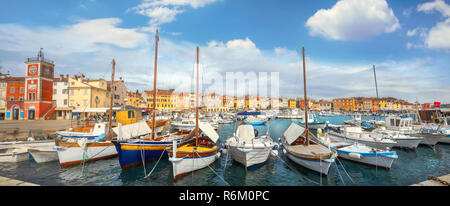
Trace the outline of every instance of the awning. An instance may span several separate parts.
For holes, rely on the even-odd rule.
[[[121,130],[122,131],[119,131],[119,127],[115,127],[111,129],[118,135],[118,139],[122,140],[127,139],[134,138],[132,137],[137,137],[149,134],[153,133],[152,132],[151,128],[149,127],[145,121],[140,121],[135,123],[126,125],[124,126],[120,126]]]
[[[287,144],[292,144],[297,138],[305,132],[305,128],[294,123],[291,123],[290,127],[283,133],[285,134],[283,134],[286,139],[286,141],[289,143]]]
[[[255,139],[255,134],[254,129],[252,125],[240,125],[237,130],[238,130],[238,134],[237,135],[239,139],[239,141],[248,142],[252,141],[252,139]]]
[[[209,138],[210,139],[215,143],[216,143],[219,138],[219,136],[212,126],[210,124],[202,122],[199,122],[199,129],[206,134]]]
[[[80,108],[72,110],[72,113],[105,113],[110,109],[108,108]],[[122,108],[120,107],[113,107],[112,110],[119,110]]]

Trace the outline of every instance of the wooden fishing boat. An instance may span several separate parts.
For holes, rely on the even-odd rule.
[[[28,150],[27,150],[33,158],[37,163],[41,163],[55,161],[59,160],[58,155],[56,148],[52,147],[48,147],[44,148],[28,148]]]
[[[240,125],[234,135],[228,138],[225,144],[228,152],[231,152],[232,158],[236,161],[242,164],[246,167],[249,167],[266,162],[275,144],[270,137],[268,132],[264,135],[256,139],[255,131],[252,125]]]
[[[325,175],[327,175],[330,166],[335,160],[337,156],[337,152],[320,144],[314,136],[308,129],[308,121],[305,121],[305,127],[303,127],[294,123],[291,123],[290,127],[286,130],[280,138],[283,147],[283,151],[286,156],[294,162],[307,168]],[[304,95],[304,99],[307,100],[306,83],[306,76],[305,51],[303,46],[302,50],[303,54],[303,63]],[[308,104],[305,104],[305,119],[308,119]]]
[[[173,147],[168,150],[169,154],[169,159],[172,163],[173,170],[173,174],[174,180],[185,174],[207,167],[220,157],[219,147],[216,144],[219,138],[219,136],[212,126],[210,124],[202,122],[199,123],[198,100],[198,88],[199,83],[198,79],[199,69],[199,48],[197,45],[197,66],[196,85],[195,130],[194,128],[195,136],[195,142],[191,142],[182,146],[178,147],[179,141],[173,141]]]
[[[7,147],[5,148],[0,148],[0,162],[20,162],[24,161],[29,160],[29,155],[27,149],[22,147]]]

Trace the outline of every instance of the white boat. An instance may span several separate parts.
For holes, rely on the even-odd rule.
[[[26,148],[20,147],[7,147],[3,148],[0,148],[0,162],[19,162],[29,160],[29,154]]]
[[[304,112],[302,110],[296,109],[294,110],[290,110],[292,111],[287,110],[277,114],[276,117],[278,119],[303,119],[304,117]]]
[[[190,131],[194,129],[195,127],[195,119],[184,119],[180,121],[177,121],[171,122],[173,129],[186,131]]]
[[[291,123],[290,127],[286,130],[280,138],[281,143],[283,147],[283,153],[290,159],[296,163],[302,166],[322,174],[327,175],[330,166],[335,160],[337,156],[337,152],[313,140],[313,135],[308,131],[309,141],[310,141],[309,145],[305,145],[306,137],[305,128],[294,123]]]
[[[321,130],[318,134],[321,143],[328,147],[337,151],[340,158],[366,165],[384,168],[389,170],[396,159],[398,159],[396,152],[392,151],[382,150],[367,146],[363,144],[355,143],[349,143],[332,137],[327,134],[324,136],[321,135]]]
[[[61,167],[66,167],[80,164],[81,163],[87,162],[114,157],[118,155],[114,144],[110,141],[103,141],[101,142],[93,140],[89,140],[85,138],[68,138],[61,140],[55,140],[55,143],[59,161]]]
[[[396,147],[407,149],[414,150],[418,147],[418,145],[425,139],[422,137],[414,136],[401,134],[399,131],[394,131],[375,129],[377,130],[373,130],[373,132],[381,134],[389,137],[393,140],[397,142],[397,144],[393,146]]]
[[[55,161],[59,160],[57,150],[54,148],[28,148],[28,152],[32,155],[33,159],[38,163],[41,163]]]
[[[327,126],[327,122],[323,121],[318,121],[318,120],[315,114],[308,114],[308,127],[315,130],[320,129],[318,128],[323,129]],[[306,124],[305,123],[304,119],[303,122],[301,119],[300,124],[302,125]]]
[[[354,114],[353,114],[351,119],[343,122],[345,123],[343,124],[346,124],[356,126],[360,126],[362,122],[362,118],[361,114],[357,113],[356,113]]]
[[[272,139],[267,134],[258,138],[255,137],[255,131],[252,125],[240,125],[237,130],[235,134],[227,139],[225,143],[227,148],[228,152],[231,152],[232,158],[236,161],[248,167],[265,162],[268,158],[272,150],[275,145]]]
[[[220,124],[231,124],[235,121],[227,119],[226,119],[222,119],[217,122]]]
[[[352,143],[361,143],[366,145],[369,146],[384,150],[390,148],[391,148],[396,145],[397,145],[397,142],[391,139],[389,136],[377,133],[372,132],[368,132],[362,131],[361,127],[345,126],[343,131],[335,132],[337,131],[329,131],[328,134],[335,137],[341,138],[341,140]]]
[[[97,123],[95,124],[93,130],[92,128],[90,132],[83,132],[63,131],[58,131],[57,130],[56,135],[61,137],[64,138],[85,138],[92,139],[97,138],[102,135],[105,135],[106,133],[106,127],[107,123],[105,122],[101,122],[103,123]]]
[[[387,116],[386,119],[386,126],[387,130],[396,131],[400,132],[402,134],[410,136],[415,136],[422,137],[423,139],[420,144],[424,144],[426,145],[433,146],[437,144],[441,139],[444,136],[436,135],[434,131],[435,130],[430,130],[424,129],[425,125],[423,124],[412,124],[412,118],[408,117],[404,118],[406,117],[391,116]]]

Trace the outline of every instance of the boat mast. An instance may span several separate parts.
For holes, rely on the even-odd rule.
[[[378,92],[377,81],[376,76],[375,65],[373,65],[373,69],[375,81],[376,90],[377,100],[377,115],[380,109],[379,99]]]
[[[198,147],[198,133],[199,135],[198,126],[198,95],[199,79],[199,46],[197,46],[197,69],[196,74],[197,72],[196,83],[196,129],[196,147]]]
[[[306,140],[305,145],[309,146],[309,141],[308,120],[308,105],[307,100],[306,83],[306,75],[305,54],[305,50],[303,46],[302,45],[303,61],[303,69],[304,87],[304,97],[305,117],[305,128]]]
[[[153,100],[153,106],[152,125],[152,137],[153,141],[155,138],[156,128],[156,100],[157,90],[156,86],[157,78],[157,63],[158,47],[159,37],[158,33],[158,29],[156,30],[155,41],[155,56],[154,75]]]
[[[114,79],[115,69],[115,59],[113,59],[112,62],[112,69],[111,86],[110,102],[109,115],[109,119],[108,134],[108,138],[111,139],[112,137],[111,131],[112,125],[112,114],[113,96]]]

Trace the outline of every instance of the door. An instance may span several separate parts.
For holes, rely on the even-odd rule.
[[[35,118],[35,110],[33,109],[31,110],[29,110],[28,113],[28,120],[34,120]]]

